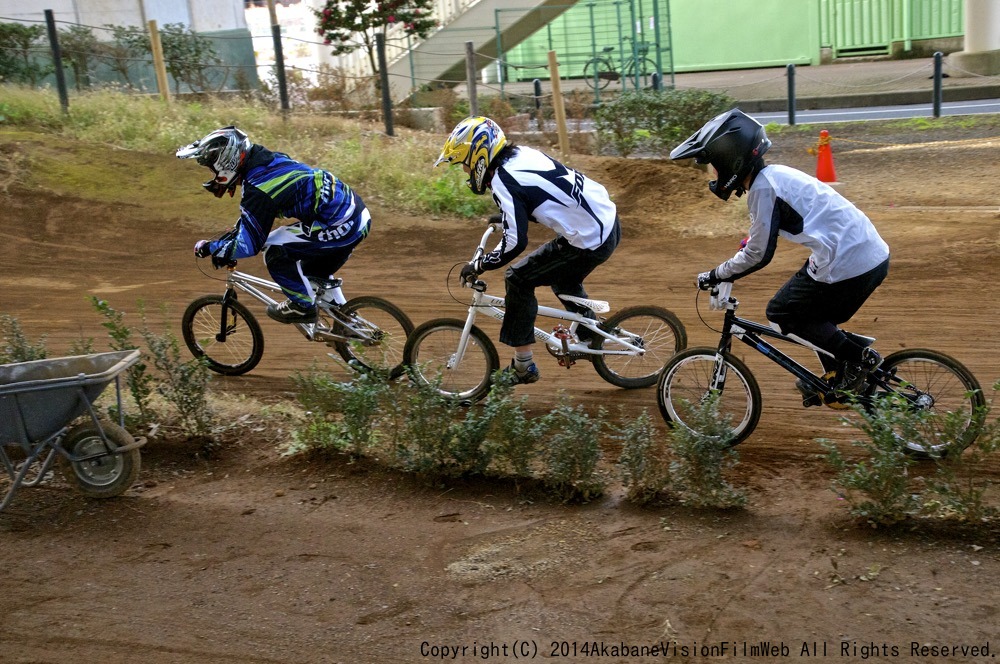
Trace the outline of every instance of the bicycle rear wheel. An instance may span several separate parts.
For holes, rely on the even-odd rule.
[[[920,421],[915,430],[899,428],[896,434],[908,453],[919,459],[941,458],[951,450],[963,450],[974,442],[982,426],[986,401],[978,381],[968,369],[957,360],[945,354],[925,349],[907,349],[889,355],[871,377],[876,380],[882,379],[917,412],[928,412],[934,416]],[[876,402],[873,397],[886,396],[885,389],[870,382],[866,386],[866,407],[870,410]]]
[[[350,300],[340,307],[340,312],[351,321],[349,327],[338,321],[334,333],[342,336],[357,337],[350,341],[337,341],[332,345],[347,363],[355,362],[363,368],[388,372],[389,378],[396,378],[403,373],[403,352],[407,338],[414,328],[408,316],[394,304],[381,298],[372,296],[362,296]]]
[[[455,319],[435,319],[419,325],[408,337],[404,351],[404,361],[411,380],[421,385],[431,386],[444,396],[457,400],[476,401],[484,397],[491,388],[492,374],[499,369],[499,359],[495,346],[483,331],[473,325],[470,333],[464,355],[459,359],[456,354],[466,321]]]
[[[648,387],[655,384],[664,366],[673,355],[686,347],[687,339],[684,326],[672,312],[658,306],[639,306],[624,309],[609,318],[602,326],[612,334],[634,345],[642,347],[645,351],[643,355],[593,355],[592,360],[595,370],[606,381],[616,386],[630,389]],[[624,350],[625,345],[597,336],[590,347],[607,351]]]
[[[673,356],[662,370],[657,388],[658,405],[662,416],[667,423],[684,427],[693,432],[726,441],[733,447],[747,438],[758,424],[762,409],[762,398],[758,383],[744,363],[729,353],[721,353],[725,371],[723,387],[718,388],[717,420],[707,421],[699,411],[707,398],[712,395],[712,386],[720,356],[715,348],[702,347],[684,350]]]
[[[585,63],[584,74],[585,79],[590,88],[595,88],[603,89],[607,87],[612,80],[618,81],[619,76],[610,60],[603,58],[594,58]]]
[[[262,357],[264,348],[264,337],[258,322],[246,307],[234,299],[230,299],[223,314],[223,295],[206,295],[196,299],[189,304],[182,317],[182,336],[190,352],[196,357],[204,358],[211,370],[224,375],[240,375],[248,372],[256,366]],[[223,320],[225,331],[223,335]]]

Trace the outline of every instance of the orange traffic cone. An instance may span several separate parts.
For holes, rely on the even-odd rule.
[[[833,161],[832,152],[830,145],[830,138],[827,130],[821,130],[817,151],[818,158],[816,176],[820,181],[828,183],[833,183],[837,182]]]

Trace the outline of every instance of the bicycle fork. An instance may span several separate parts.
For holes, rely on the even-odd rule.
[[[220,323],[220,328],[216,336],[216,341],[220,343],[225,343],[229,332],[233,329],[234,325],[229,323],[230,313],[230,302],[237,300],[237,293],[231,286],[227,288],[222,300],[219,325]]]

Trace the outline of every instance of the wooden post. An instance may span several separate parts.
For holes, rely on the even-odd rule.
[[[150,35],[150,43],[153,59],[157,83],[161,98],[169,104],[171,100],[162,46],[156,20],[148,20],[148,28]]]
[[[567,129],[564,102],[561,93],[561,88],[558,68],[558,64],[555,51],[548,51],[548,58],[550,77],[550,82],[552,87],[553,103],[553,107],[559,140],[559,148],[563,159],[568,158],[570,152]]]

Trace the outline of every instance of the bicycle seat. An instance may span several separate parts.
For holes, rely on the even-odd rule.
[[[343,280],[340,278],[336,278],[331,279],[327,278],[309,277],[310,281],[314,284],[315,287],[326,290],[334,288],[338,288],[342,286]]]
[[[865,347],[871,346],[875,341],[876,339],[873,337],[858,334],[846,331],[843,332],[853,341]]]
[[[610,53],[614,51],[616,47],[612,46],[606,46],[601,50],[605,53]]]
[[[596,313],[605,313],[610,311],[610,304],[606,301],[596,300],[567,295],[559,295],[558,298],[566,302],[570,302],[590,309]]]

